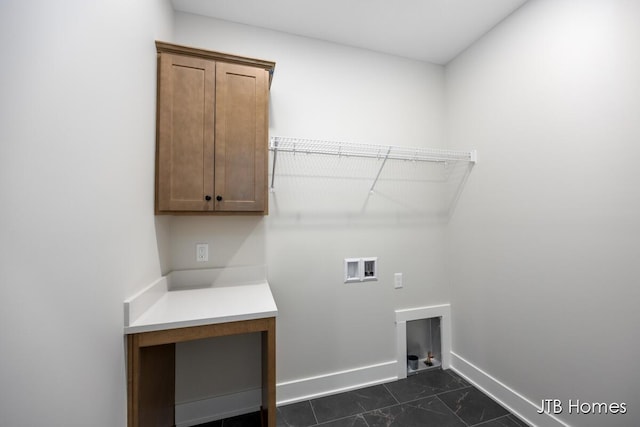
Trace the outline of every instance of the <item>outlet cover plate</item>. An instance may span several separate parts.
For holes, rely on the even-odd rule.
[[[403,273],[394,273],[394,288],[397,289],[403,288]]]
[[[200,244],[196,244],[196,261],[199,262],[206,262],[209,260],[209,256],[208,252],[209,246],[207,243],[198,243]]]

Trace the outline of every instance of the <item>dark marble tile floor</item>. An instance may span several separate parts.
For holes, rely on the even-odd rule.
[[[410,376],[406,379],[297,403],[277,407],[277,427],[306,427],[311,426],[334,427],[484,427],[527,427],[527,424],[520,420],[497,403],[450,370],[434,370]],[[260,427],[258,412],[204,424],[197,427]]]

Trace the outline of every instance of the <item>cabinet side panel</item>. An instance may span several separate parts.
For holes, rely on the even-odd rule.
[[[215,176],[216,195],[220,195],[223,199],[216,202],[216,210],[237,211],[264,211],[266,196],[267,110],[268,79],[266,70],[232,64],[218,63],[216,75],[216,119]]]

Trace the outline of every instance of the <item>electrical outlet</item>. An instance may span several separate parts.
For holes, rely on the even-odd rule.
[[[209,250],[209,245],[205,243],[198,243],[200,244],[196,244],[196,261],[199,262],[207,262],[209,259],[208,248]]]

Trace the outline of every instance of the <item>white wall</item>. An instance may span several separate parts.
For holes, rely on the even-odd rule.
[[[0,72],[0,311],[0,426],[122,426],[126,424],[126,387],[122,300],[160,275],[153,209],[153,180],[155,132],[155,39],[171,38],[174,12],[166,1],[17,1],[3,0],[0,4],[0,48],[3,57]]]
[[[452,289],[453,351],[539,406],[541,399],[562,399],[566,408],[560,419],[573,426],[627,426],[640,424],[640,371],[637,366],[640,291],[638,286],[640,243],[640,192],[637,168],[640,155],[640,25],[640,4],[636,1],[613,1],[532,0],[445,68],[450,140],[453,147],[473,145],[480,156],[448,229],[448,275]],[[591,416],[568,414],[567,399],[591,402],[627,402],[627,415]],[[544,425],[543,415],[529,420]]]
[[[395,360],[395,309],[448,302],[449,297],[444,275],[444,223],[440,215],[440,194],[425,184],[417,190],[405,182],[389,182],[390,177],[402,177],[413,165],[403,165],[384,177],[376,195],[368,199],[368,188],[375,175],[375,168],[357,162],[340,169],[342,159],[292,158],[282,155],[278,160],[278,175],[275,193],[270,195],[270,214],[266,217],[222,217],[204,218],[174,217],[170,218],[171,267],[175,269],[200,267],[194,261],[195,242],[210,242],[211,260],[205,267],[267,263],[270,283],[279,309],[277,348],[277,382],[282,383]],[[442,147],[444,134],[443,109],[443,67],[207,18],[176,13],[176,43],[277,61],[270,102],[270,134],[399,145]],[[202,369],[196,351],[178,351],[177,400],[181,402],[195,399],[197,395],[222,393],[215,389],[194,391],[190,369]],[[379,281],[366,284],[343,284],[343,261],[344,257],[379,256]],[[404,272],[405,289],[393,290],[394,272]],[[345,179],[345,174],[367,168],[367,179]],[[212,348],[216,345],[203,342],[199,348]]]
[[[446,100],[443,67],[178,13],[174,37],[173,14],[167,2],[3,1],[0,7],[0,44],[3,54],[0,78],[0,345],[1,425],[125,425],[126,400],[122,300],[171,269],[196,267],[191,256],[196,242],[210,242],[212,255],[207,267],[266,263],[278,306],[278,383],[394,360],[394,309],[452,301],[455,352],[536,404],[543,397],[629,403],[629,415],[614,417],[561,416],[571,425],[629,425],[638,423],[637,325],[639,229],[640,200],[635,169],[638,152],[640,100],[639,5],[632,1],[533,0],[446,68]],[[281,159],[288,176],[279,178],[268,217],[221,218],[153,217],[153,165],[155,130],[155,38],[277,61],[271,96],[270,134],[406,145],[442,146],[447,128],[454,148],[477,148],[481,155],[445,233],[442,194],[429,186],[418,189],[388,178],[407,173],[408,168],[391,169],[372,198],[366,196],[366,179],[335,180],[336,170],[316,179],[303,173],[315,163]],[[217,393],[204,374],[196,385],[189,360],[199,358],[197,346],[179,350],[178,399],[193,400]],[[362,285],[342,284],[343,257],[378,255],[380,281]],[[392,289],[393,272],[404,272],[406,288],[397,292]],[[250,338],[233,345],[256,350]],[[239,387],[252,388],[251,374]],[[337,161],[320,166],[337,168]]]

